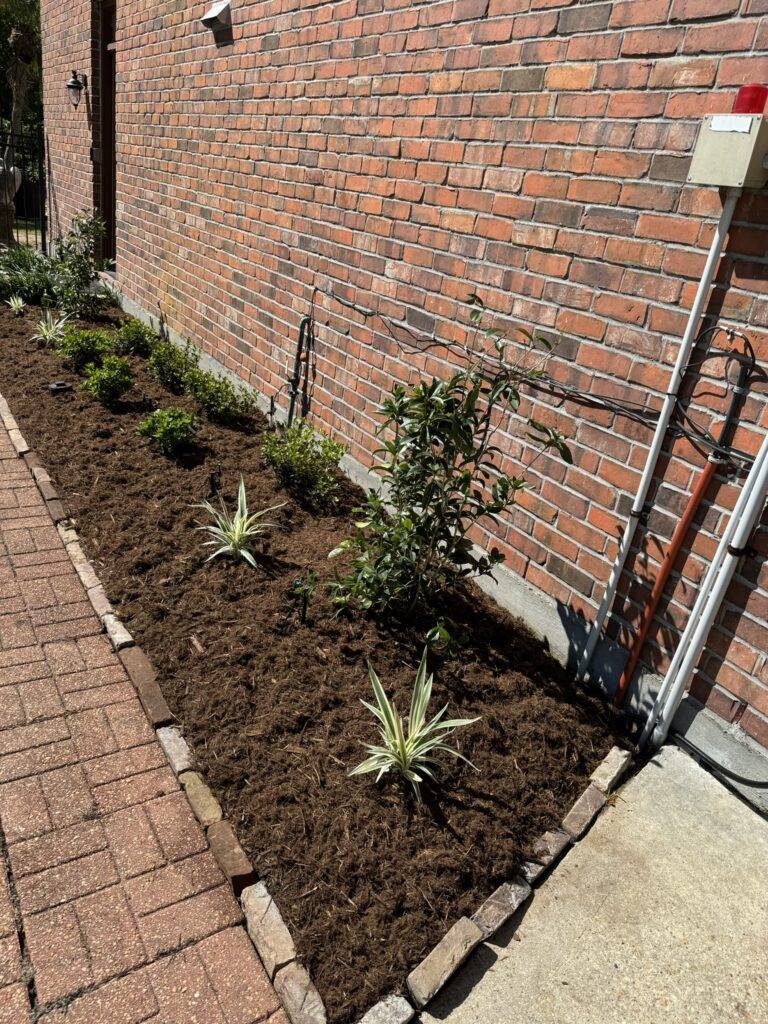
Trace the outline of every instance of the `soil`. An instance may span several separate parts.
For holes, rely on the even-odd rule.
[[[402,713],[406,712],[424,637],[435,616],[391,629],[366,617],[339,617],[322,583],[337,571],[327,553],[348,534],[360,493],[346,480],[334,515],[314,515],[280,487],[259,453],[267,423],[260,418],[239,431],[202,423],[199,452],[179,462],[160,455],[136,430],[150,403],[195,408],[187,397],[170,396],[148,376],[142,360],[132,360],[136,383],[123,402],[109,412],[79,388],[79,379],[52,353],[29,341],[39,314],[32,308],[19,318],[0,311],[0,388],[27,438],[55,480],[114,606],[157,667],[161,685],[237,835],[278,903],[335,1024],[355,1022],[379,997],[402,989],[406,975],[460,915],[471,914],[498,885],[513,876],[537,835],[558,824],[616,738],[617,722],[606,707],[580,690],[534,636],[474,588],[435,603],[458,639],[455,651],[433,657],[435,711],[448,701],[451,717],[480,717],[453,739],[478,770],[448,759],[438,788],[427,792],[421,807],[396,779],[347,776],[364,755],[361,743],[377,741],[373,720],[359,700],[371,697],[365,663],[369,659]],[[225,499],[231,503],[242,474],[252,510],[285,502],[257,569],[223,559],[207,562],[193,504],[210,497],[210,471],[218,469]],[[311,569],[320,578],[304,625],[290,584]],[[73,390],[52,396],[46,386],[53,380],[69,381]]]

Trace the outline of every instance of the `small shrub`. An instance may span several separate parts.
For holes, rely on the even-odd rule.
[[[521,356],[509,363],[505,357],[506,344],[500,328],[483,326],[484,306],[474,295],[470,302],[470,320],[481,336],[478,345],[466,345],[465,364],[447,379],[422,379],[409,389],[398,384],[380,409],[388,439],[378,453],[382,458],[376,469],[387,485],[387,501],[370,491],[365,508],[360,511],[354,536],[331,552],[332,557],[350,549],[354,554],[351,571],[333,586],[335,601],[342,607],[352,606],[382,614],[403,614],[466,577],[489,575],[505,558],[497,548],[479,554],[469,537],[476,524],[496,519],[514,504],[518,492],[527,486],[524,476],[512,476],[501,472],[494,432],[503,412],[516,412],[520,403],[520,387],[540,376],[539,354],[525,366]],[[530,436],[543,451],[554,450],[568,463],[572,459],[561,433],[529,418]],[[548,343],[522,332],[526,341]]]
[[[0,249],[0,299],[6,301],[16,294],[28,303],[45,304],[51,297],[52,261],[45,253],[23,246]]]
[[[169,408],[154,411],[142,421],[138,429],[139,434],[148,438],[153,442],[167,455],[174,455],[189,449],[194,442],[197,428],[194,415],[177,408]]]
[[[50,290],[54,305],[64,311],[84,317],[93,317],[105,306],[103,294],[92,288],[98,277],[102,264],[96,257],[96,252],[104,235],[105,227],[103,220],[98,214],[79,214],[74,217],[71,230],[54,243],[51,270]]]
[[[339,486],[336,470],[345,450],[342,445],[317,432],[307,423],[303,422],[267,435],[261,449],[264,459],[275,471],[278,478],[283,485],[294,491],[312,505],[319,508],[331,506],[336,500]]]
[[[238,493],[237,507],[234,515],[230,515],[222,499],[218,510],[208,500],[196,506],[207,512],[213,518],[213,524],[201,524],[197,529],[209,535],[212,539],[205,542],[205,546],[211,546],[217,549],[205,561],[209,561],[221,555],[242,558],[255,569],[257,565],[251,549],[254,541],[276,525],[270,522],[262,521],[262,517],[282,507],[285,502],[249,515],[244,481],[241,477]]]
[[[85,380],[82,385],[83,389],[107,406],[114,404],[117,400],[131,388],[133,380],[128,360],[122,357],[107,354],[103,359],[100,366],[92,364],[88,365],[85,370]]]
[[[37,342],[40,347],[47,347],[56,348],[64,336],[65,329],[69,321],[69,316],[65,314],[57,318],[50,309],[38,323],[35,333],[31,336],[31,340]]]
[[[253,413],[256,399],[243,387],[238,387],[226,378],[193,366],[188,370],[185,380],[185,389],[200,405],[203,412],[210,420],[226,425],[240,422]]]
[[[142,357],[148,357],[159,340],[157,334],[149,327],[138,320],[131,319],[123,322],[117,332],[115,340],[115,352],[120,355],[134,355]]]
[[[71,327],[65,329],[55,345],[56,351],[69,362],[75,372],[81,373],[90,365],[98,367],[106,356],[113,352],[114,342],[113,336],[102,330],[81,330]]]
[[[189,342],[183,350],[165,339],[159,339],[153,344],[152,349],[148,362],[150,372],[160,384],[173,393],[183,393],[186,389],[186,381],[188,373],[197,366],[197,355]]]
[[[433,779],[433,768],[437,763],[435,754],[446,753],[474,767],[468,759],[444,741],[454,730],[476,723],[478,719],[444,719],[448,704],[428,722],[426,716],[433,684],[433,674],[427,675],[427,648],[425,648],[417,674],[412,695],[407,731],[393,703],[389,701],[373,668],[369,664],[369,675],[376,701],[375,706],[366,701],[360,701],[378,720],[382,746],[365,745],[369,757],[349,773],[353,775],[377,772],[377,781],[388,771],[396,771],[412,784],[417,800],[421,800],[420,785],[426,778]]]
[[[22,316],[26,308],[26,303],[22,297],[18,295],[13,295],[7,302],[7,304],[15,316]]]

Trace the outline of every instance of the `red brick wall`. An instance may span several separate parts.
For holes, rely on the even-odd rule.
[[[739,83],[768,80],[768,0],[629,0],[597,3],[550,0],[348,0],[326,2],[232,0],[232,42],[219,46],[198,20],[208,5],[177,0],[126,0],[118,8],[118,279],[127,296],[236,370],[268,396],[284,385],[292,364],[299,320],[308,312],[314,284],[318,350],[313,415],[369,464],[378,404],[395,379],[412,378],[426,360],[396,347],[378,320],[365,320],[324,294],[331,290],[439,339],[459,336],[463,301],[473,289],[511,322],[550,329],[563,337],[551,374],[586,393],[611,395],[658,409],[721,203],[717,191],[686,186],[688,159],[703,114],[729,110]],[[525,409],[563,429],[572,441],[576,463],[538,462],[532,489],[496,534],[512,570],[560,602],[564,615],[593,615],[651,438],[648,428],[598,410],[538,401]],[[730,593],[694,687],[697,697],[768,745],[767,574],[760,559],[750,559]],[[54,154],[52,188],[61,215],[87,202],[87,114],[66,107],[63,69],[88,59],[86,4],[68,8],[43,0],[48,132]],[[760,356],[768,360],[766,193],[742,199],[708,313],[746,328]],[[663,462],[656,503],[611,628],[621,639],[636,621],[646,587],[703,459],[690,444],[679,439]],[[737,488],[722,478],[709,492],[690,551],[679,565],[646,654],[646,662],[662,670]],[[708,427],[723,407],[722,362],[712,361],[695,383],[691,415]],[[768,419],[760,389],[748,399],[734,442],[754,453]],[[506,421],[503,442],[512,469],[528,456],[518,423]]]

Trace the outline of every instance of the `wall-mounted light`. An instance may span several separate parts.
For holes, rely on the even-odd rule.
[[[230,0],[217,0],[201,18],[203,25],[215,33],[231,28],[231,21]]]
[[[86,76],[84,75],[80,78],[77,71],[73,70],[70,78],[66,85],[71,104],[75,110],[79,106],[81,95],[86,83]]]

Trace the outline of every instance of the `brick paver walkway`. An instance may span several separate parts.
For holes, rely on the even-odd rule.
[[[25,462],[17,456],[6,431],[0,426],[0,941],[0,1024],[140,1024],[249,1024],[269,1018],[269,1024],[288,1024],[242,925],[240,911],[143,712],[140,703],[89,602]]]

